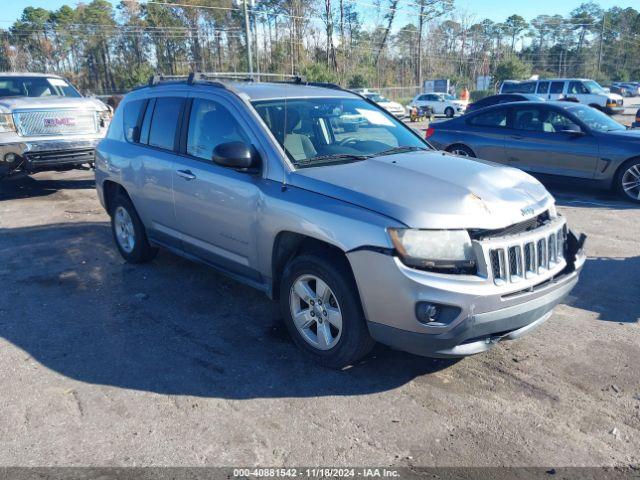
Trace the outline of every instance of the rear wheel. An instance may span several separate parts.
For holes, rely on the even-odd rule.
[[[446,117],[449,118],[455,117],[454,116],[455,113],[453,108],[451,107],[447,107],[444,112]]]
[[[457,144],[451,146],[446,149],[446,151],[455,155],[475,158],[476,156],[474,152],[468,147],[464,145]]]
[[[631,201],[640,203],[640,158],[636,158],[624,163],[618,171],[615,180],[615,186],[620,194],[625,198]]]
[[[142,263],[152,260],[158,254],[158,249],[151,246],[148,240],[144,226],[129,198],[119,193],[114,200],[112,205],[111,220],[112,231],[117,248],[121,255],[127,262],[134,263]]]
[[[370,351],[374,343],[368,332],[356,286],[346,262],[334,255],[303,254],[290,261],[283,273],[281,287],[281,310],[288,330],[295,343],[314,361],[326,367],[341,369],[358,361]]]

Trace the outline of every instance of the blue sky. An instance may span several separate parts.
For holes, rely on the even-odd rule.
[[[529,20],[540,14],[560,14],[565,15],[586,0],[521,0],[517,1],[493,0],[456,0],[456,4],[461,11],[480,20],[488,17],[495,21],[502,21],[508,16],[514,13],[518,13]],[[65,4],[76,5],[78,0],[4,0],[0,15],[0,26],[6,27],[18,18],[24,8],[28,6],[41,7],[49,9],[56,9]],[[614,6],[626,7],[631,6],[638,7],[638,0],[602,0],[598,2],[604,9]],[[116,4],[118,0],[113,0],[112,3]]]

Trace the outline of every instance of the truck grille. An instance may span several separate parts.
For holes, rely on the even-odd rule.
[[[98,132],[98,125],[96,113],[94,111],[80,110],[34,110],[14,113],[14,121],[17,127],[19,134],[23,136],[41,136],[56,135],[79,134],[94,134]]]
[[[564,219],[559,218],[537,229],[516,235],[489,239],[479,242],[487,256],[488,273],[496,284],[515,283],[527,279],[534,278],[563,269],[566,264],[565,258],[566,226]]]

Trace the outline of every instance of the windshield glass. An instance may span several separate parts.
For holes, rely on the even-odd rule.
[[[306,99],[285,99],[253,102],[254,107],[295,165],[302,167],[361,160],[374,156],[404,150],[430,149],[429,145],[418,136],[414,134],[402,123],[389,114],[358,98],[310,98]]]
[[[577,117],[591,129],[597,131],[602,132],[619,131],[626,130],[626,128],[602,112],[594,108],[577,105],[575,106],[566,107],[566,109],[572,113]]]
[[[588,88],[588,90],[593,94],[604,94],[606,93],[602,87],[596,82],[592,80],[589,80],[582,83]]]
[[[22,77],[14,76],[0,77],[0,97],[16,96],[39,97],[81,97],[80,93],[72,86],[63,79],[52,77]]]

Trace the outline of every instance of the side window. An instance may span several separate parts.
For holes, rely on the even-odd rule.
[[[568,117],[563,113],[559,111],[553,110],[547,110],[546,115],[545,124],[548,124],[551,128],[548,130],[556,133],[564,131],[564,130],[581,131],[580,126],[576,124]]]
[[[527,108],[516,109],[515,111],[513,128],[519,130],[540,132],[544,132],[543,112],[541,108],[535,107]]]
[[[504,109],[500,108],[484,113],[473,116],[467,121],[471,125],[478,126],[502,128],[506,127],[507,123],[507,110],[505,107]]]
[[[161,97],[156,99],[155,106],[151,120],[151,124],[149,134],[148,144],[155,147],[170,150],[174,149],[176,133],[180,118],[180,114],[184,100],[182,98],[166,97]]]
[[[551,83],[551,84],[549,93],[554,94],[559,94],[563,93],[564,87],[564,82],[560,81],[555,81]]]
[[[584,86],[582,82],[577,81],[573,81],[569,83],[568,92],[568,94],[588,94],[589,90]]]
[[[520,130],[547,133],[557,133],[567,129],[579,130],[579,127],[572,122],[566,115],[559,111],[541,107],[534,107],[532,108],[525,108],[516,110],[514,117],[514,128]]]
[[[524,83],[520,84],[520,88],[519,92],[522,93],[535,93],[536,87],[536,82],[522,82]]]
[[[140,139],[140,126],[146,102],[146,100],[137,100],[129,102],[124,105],[123,120],[123,126],[125,138],[128,142],[137,143]]]
[[[536,93],[543,94],[547,94],[549,89],[550,82],[544,81],[542,81],[538,83]]]
[[[217,102],[207,99],[195,98],[191,108],[187,138],[187,154],[206,160],[211,160],[214,148],[220,144],[230,142],[243,142],[248,143],[247,138],[238,122],[228,110]]]

